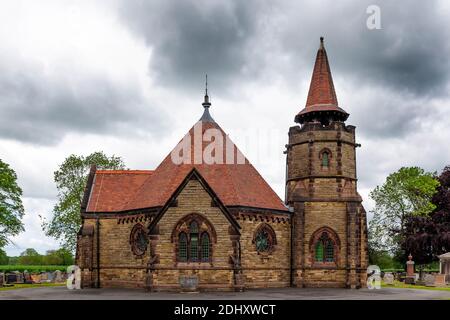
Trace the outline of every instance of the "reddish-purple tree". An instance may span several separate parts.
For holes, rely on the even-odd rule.
[[[412,254],[416,263],[420,265],[426,264],[432,262],[440,254],[450,251],[450,166],[446,166],[438,179],[440,184],[435,195],[432,197],[432,203],[436,205],[436,209],[428,216],[413,216],[408,218],[405,225],[405,231],[403,247],[406,254]]]

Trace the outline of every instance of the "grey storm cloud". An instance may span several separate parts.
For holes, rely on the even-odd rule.
[[[19,61],[12,63],[6,59],[0,63],[0,137],[26,142],[47,145],[58,143],[68,133],[72,132],[91,133],[123,133],[127,127],[136,126],[146,120],[152,120],[153,125],[148,130],[158,131],[164,124],[156,113],[152,113],[150,108],[146,105],[137,87],[124,86],[105,76],[77,70],[76,65],[68,68],[69,75],[63,72],[55,76],[49,76],[39,64],[26,63]]]
[[[406,3],[389,1],[328,2],[308,1],[279,1],[275,3],[248,1],[162,1],[124,1],[121,10],[121,16],[132,29],[142,35],[153,50],[150,69],[164,85],[198,90],[205,72],[211,73],[221,90],[233,83],[246,81],[262,70],[284,70],[289,82],[299,81],[302,74],[310,72],[311,61],[318,46],[318,37],[324,35],[332,53],[333,70],[364,82],[373,82],[420,95],[427,94],[443,94],[442,90],[448,79],[449,64],[447,58],[450,52],[448,41],[449,33],[447,26],[448,17],[442,11],[437,2],[410,1]],[[374,4],[380,6],[382,30],[369,30],[365,24],[369,15],[366,11],[367,7]],[[274,52],[267,52],[268,42],[273,42],[270,48],[285,59],[267,59]],[[280,69],[274,65],[285,63]]]
[[[260,30],[258,30],[260,19],[266,7],[266,1],[182,1],[162,0],[160,1],[124,1],[121,10],[121,15],[126,24],[133,30],[144,37],[146,42],[152,49],[152,56],[150,69],[160,83],[169,87],[175,87],[180,90],[199,90],[203,85],[205,73],[209,74],[216,90],[224,91],[229,84],[238,81],[241,76],[244,80],[257,72],[260,65],[252,62],[265,53],[254,54],[253,40]]]

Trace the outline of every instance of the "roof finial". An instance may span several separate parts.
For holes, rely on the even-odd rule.
[[[324,49],[324,38],[322,35],[320,38],[320,49]]]
[[[208,90],[207,73],[206,76],[205,87],[205,91],[204,102],[202,104],[205,108],[209,108],[211,104],[209,101]]]

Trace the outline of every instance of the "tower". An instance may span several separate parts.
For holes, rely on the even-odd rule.
[[[289,128],[289,142],[286,146],[287,150],[286,203],[293,209],[292,228],[292,266],[291,281],[293,286],[302,287],[340,287],[359,288],[366,283],[366,270],[368,262],[366,214],[362,205],[362,200],[357,191],[356,157],[355,149],[359,146],[355,141],[355,127],[344,123],[350,115],[339,107],[325,47],[321,36],[305,108],[294,117],[298,125]]]

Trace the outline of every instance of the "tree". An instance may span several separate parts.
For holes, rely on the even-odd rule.
[[[435,206],[434,211],[427,217],[415,216],[409,217],[406,224],[403,247],[405,251],[411,253],[416,263],[421,264],[428,264],[437,259],[437,256],[450,251],[450,166],[446,166],[438,179],[440,184],[437,188],[437,192],[433,196],[432,201]]]
[[[59,239],[62,243],[62,247],[74,253],[76,245],[76,235],[81,225],[81,219],[80,215],[81,203],[84,194],[84,190],[91,165],[96,165],[98,169],[112,169],[116,170],[126,168],[121,158],[114,156],[108,157],[102,152],[95,152],[86,157],[71,155],[61,164],[59,168],[54,174],[54,180],[56,184],[58,192],[58,201],[53,210],[53,216],[49,222],[44,220],[42,226],[46,235]]]
[[[45,256],[43,256],[43,264],[46,265],[72,265],[74,261],[74,260],[73,256],[69,250],[62,248],[61,249],[55,250],[49,250],[47,251]]]
[[[404,242],[405,228],[408,218],[414,216],[425,217],[435,210],[436,205],[431,202],[433,196],[439,184],[433,173],[429,173],[418,167],[403,167],[396,172],[389,175],[382,186],[378,186],[370,193],[370,197],[375,201],[375,206],[372,211],[373,217],[369,224],[369,244],[371,250],[386,251],[392,254],[398,258],[404,259],[406,255],[402,250],[402,243]]]
[[[24,265],[41,265],[42,263],[42,257],[35,249],[31,248],[27,248],[24,252],[21,253],[18,259],[18,263]]]
[[[9,258],[6,253],[3,249],[0,249],[0,265],[8,265],[9,261]]]
[[[24,214],[24,209],[21,198],[22,194],[22,190],[17,183],[17,176],[13,169],[10,168],[9,165],[0,160],[0,249],[8,243],[9,243],[9,237],[19,234],[24,228],[21,220]]]

